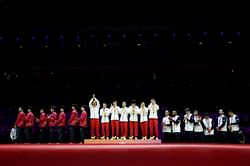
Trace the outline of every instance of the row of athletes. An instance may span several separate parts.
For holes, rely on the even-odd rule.
[[[181,135],[182,123],[184,126],[184,131],[183,133],[185,141],[191,142],[195,141],[196,142],[213,142],[216,134],[217,142],[222,143],[226,143],[228,140],[227,136],[229,135],[231,143],[239,143],[239,137],[240,129],[239,125],[240,121],[238,115],[234,114],[232,110],[228,111],[229,118],[225,115],[222,109],[219,110],[219,115],[216,121],[211,118],[208,113],[204,113],[204,117],[200,116],[197,110],[194,110],[193,114],[191,113],[189,108],[186,108],[184,118],[179,117],[176,110],[172,111],[172,117],[168,111],[165,111],[165,116],[162,121],[163,141],[167,142],[172,141],[179,142]]]
[[[140,125],[143,139],[148,139],[148,126],[150,130],[150,139],[158,139],[158,113],[159,107],[156,103],[155,99],[151,99],[151,102],[147,108],[144,102],[142,102],[140,108],[136,104],[133,100],[130,107],[126,107],[126,102],[122,102],[122,108],[118,107],[116,101],[113,102],[111,107],[107,109],[107,104],[103,102],[103,106],[100,110],[100,104],[94,94],[89,103],[90,112],[90,116],[91,138],[94,139],[96,138],[109,139],[109,129],[111,123],[112,135],[112,139],[121,139],[128,139],[128,125],[129,127],[130,139],[137,139],[138,135],[138,114],[140,118]],[[162,130],[164,134],[164,140],[166,140],[172,136],[177,143],[180,139],[181,127],[183,121],[184,127],[184,133],[187,139],[192,142],[194,137],[201,139],[206,138],[209,142],[213,142],[214,130],[216,130],[223,143],[226,139],[228,130],[234,139],[235,140],[240,129],[239,126],[239,117],[229,110],[229,123],[227,118],[224,114],[223,110],[220,109],[217,123],[214,123],[214,120],[206,113],[204,118],[198,115],[198,111],[194,111],[193,115],[188,108],[185,110],[186,114],[184,116],[182,121],[180,115],[179,117],[176,111],[172,111],[172,116],[170,116],[168,111],[166,111],[165,116],[162,121]],[[66,123],[66,118],[63,107],[60,110],[59,118],[57,118],[57,114],[54,107],[51,107],[51,112],[47,117],[42,108],[40,118],[36,118],[36,122],[38,122],[40,127],[40,139],[44,137],[45,128],[49,127],[49,137],[51,141],[55,141],[55,133],[57,132],[59,142],[62,141],[63,133]],[[70,139],[72,143],[75,139],[75,132],[77,127],[80,127],[81,140],[84,141],[84,130],[87,126],[87,114],[83,105],[81,108],[82,113],[78,119],[78,112],[73,104],[70,117],[68,123],[69,127]],[[17,141],[20,134],[20,130],[24,127],[27,142],[31,141],[31,130],[34,124],[34,116],[30,108],[26,116],[20,107],[20,112],[16,121],[17,131]],[[102,135],[100,138],[100,120],[101,122],[101,127]],[[119,131],[119,130],[121,130],[121,135]]]
[[[100,138],[103,139],[109,139],[109,128],[111,123],[112,139],[138,139],[138,114],[140,118],[140,124],[142,132],[143,139],[148,139],[148,125],[150,130],[150,139],[154,139],[158,140],[158,113],[159,107],[156,103],[155,99],[151,99],[151,103],[146,107],[144,102],[142,102],[140,108],[136,105],[136,101],[133,100],[130,107],[126,107],[126,102],[122,102],[122,106],[121,108],[117,105],[117,101],[113,101],[113,102],[110,108],[108,108],[106,103],[103,103],[103,106],[100,110],[100,103],[98,99],[94,95],[89,102],[90,116],[90,120],[91,138],[96,139]],[[21,139],[21,133],[24,128],[25,133],[26,142],[31,142],[31,132],[35,122],[39,123],[40,131],[40,139],[42,140],[44,137],[46,128],[49,128],[49,137],[51,142],[54,142],[56,140],[55,133],[57,133],[59,142],[63,141],[63,131],[66,125],[66,116],[63,108],[60,108],[60,113],[58,117],[54,107],[50,107],[50,114],[46,115],[43,109],[40,110],[40,118],[35,118],[31,108],[28,108],[28,112],[26,115],[20,106],[18,116],[15,123],[16,127],[16,135],[18,143]],[[85,141],[84,140],[84,130],[87,126],[87,113],[84,106],[81,106],[81,114],[79,118],[75,105],[72,105],[72,109],[70,117],[68,121],[70,141],[73,142],[76,140],[75,132],[77,127],[80,126],[80,134],[81,142]],[[101,125],[102,132],[100,137],[100,121]],[[129,136],[127,135],[129,130]]]

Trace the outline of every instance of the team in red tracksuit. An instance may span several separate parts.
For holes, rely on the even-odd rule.
[[[55,107],[51,107],[50,112],[51,110],[51,114],[47,117],[48,122],[49,132],[50,142],[56,142],[56,129],[57,113],[55,111]]]
[[[36,120],[38,124],[39,122],[40,133],[39,138],[40,142],[43,142],[45,139],[45,134],[46,130],[45,132],[47,126],[47,122],[46,115],[44,112],[44,109],[41,109],[40,111],[40,115],[39,119],[37,118]]]
[[[60,108],[60,113],[58,119],[56,123],[58,128],[58,142],[63,142],[64,128],[65,130],[66,120],[66,115],[64,111],[64,108]]]
[[[76,128],[78,124],[78,113],[74,105],[73,107],[72,105],[72,109],[69,121],[68,120],[69,128],[70,140],[71,144],[73,142],[75,142],[75,136]]]
[[[32,111],[30,107],[28,110],[28,112],[25,117],[25,130],[26,142],[30,143],[32,138],[31,137],[33,136],[31,136],[33,125],[34,127],[34,113],[33,115]]]
[[[25,113],[24,113],[22,108],[20,106],[18,116],[15,123],[16,127],[21,128],[23,128],[25,125]]]
[[[46,128],[47,124],[46,115],[42,109],[40,113],[42,114],[40,114],[39,123],[39,127],[42,128]]]
[[[84,131],[87,126],[87,112],[85,110],[84,106],[81,106],[81,111],[82,111],[81,115],[79,119],[80,131],[80,142],[83,143],[84,143],[85,136]]]
[[[19,110],[18,116],[15,123],[16,127],[16,139],[19,144],[22,140],[22,137],[23,129],[25,125],[25,113],[23,111],[22,107],[19,107],[18,112]]]

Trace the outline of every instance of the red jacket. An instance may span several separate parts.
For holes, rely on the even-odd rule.
[[[66,116],[64,112],[61,112],[59,115],[59,117],[57,121],[57,126],[64,127],[65,127]]]
[[[34,125],[34,114],[32,112],[28,112],[25,117],[25,127],[33,127]]]
[[[20,112],[19,111],[18,116],[15,123],[16,126],[21,128],[24,127],[25,123],[25,114],[22,110],[22,112]]]
[[[77,126],[78,120],[78,114],[76,110],[72,110],[69,121],[68,122],[70,126]]]
[[[46,115],[45,113],[41,113],[40,116],[39,120],[39,124],[40,128],[45,128],[47,124]]]
[[[58,113],[54,112],[53,113],[52,112],[48,118],[48,125],[49,127],[53,127],[56,126],[57,114]]]
[[[81,114],[80,118],[79,119],[80,123],[80,127],[82,127],[86,128],[87,126],[87,112],[85,111],[84,110]]]

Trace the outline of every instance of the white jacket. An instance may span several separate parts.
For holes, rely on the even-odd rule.
[[[144,107],[145,108],[140,108],[139,113],[140,111],[139,115],[140,113],[140,122],[143,122],[148,121],[148,108]]]
[[[216,127],[220,127],[221,130],[219,131],[223,131],[226,132],[227,130],[227,125],[228,121],[227,123],[227,117],[224,115],[220,115],[218,118],[218,126]]]
[[[90,119],[99,119],[99,114],[100,102],[96,99],[95,99],[97,103],[97,105],[95,107],[91,104],[93,100],[93,98],[89,101],[90,115]]]
[[[162,124],[163,124],[162,128],[162,132],[172,133],[170,132],[172,132],[171,125],[171,121],[169,120],[170,116],[165,116],[164,118],[163,116]]]
[[[205,128],[204,131],[205,136],[212,135],[214,135],[213,122],[214,121],[210,118],[206,119],[205,117],[202,121],[204,125]],[[208,130],[210,127],[211,131],[209,133]]]
[[[119,114],[120,112],[121,117],[120,115],[120,122],[128,122],[128,118],[129,110],[126,106],[125,108],[121,108]]]
[[[152,102],[151,105],[150,103],[148,107],[149,113],[149,119],[158,119],[158,117],[157,113],[159,109],[159,106],[156,104],[153,105]]]
[[[131,123],[133,121],[134,122],[138,121],[138,115],[140,112],[139,108],[140,107],[136,106],[133,108],[131,105],[129,108],[130,119]]]
[[[199,116],[194,116],[194,132],[203,132],[204,131],[202,126],[201,121]]]
[[[193,119],[193,115],[190,113],[189,115],[185,114],[184,116],[184,120],[185,118],[187,119],[183,121],[185,122],[185,125],[184,130],[187,131],[193,131],[194,130]]]
[[[116,106],[111,106],[110,108],[111,120],[119,120],[119,117],[120,107]]]
[[[173,133],[180,133],[181,131],[181,121],[180,116],[176,115],[177,116],[172,117],[172,129]]]
[[[101,109],[100,109],[101,123],[108,123],[109,121],[110,109],[108,108],[104,108],[106,109],[103,108]]]
[[[231,132],[239,131],[240,130],[239,123],[239,117],[237,115],[233,115],[233,116],[229,118],[229,124],[231,127]]]

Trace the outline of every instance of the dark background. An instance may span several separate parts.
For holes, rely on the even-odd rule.
[[[249,54],[249,29],[246,5],[241,2],[219,2],[213,3],[204,1],[196,2],[166,1],[168,2],[152,1],[148,2],[135,0],[131,1],[86,1],[82,2],[76,1],[13,1],[1,0],[0,22],[0,90],[1,124],[13,123],[16,115],[16,108],[21,105],[26,107],[30,105],[34,106],[36,115],[40,107],[47,108],[51,105],[66,105],[69,112],[70,103],[87,104],[93,93],[103,102],[111,103],[114,98],[120,102],[124,100],[129,103],[133,99],[137,99],[138,105],[142,101],[148,103],[153,96],[161,106],[161,116],[166,108],[170,110],[175,109],[182,113],[185,106],[205,112],[217,112],[219,108],[230,109],[241,114],[242,126],[248,126],[249,118],[250,71],[248,58]],[[6,120],[7,116],[12,120]]]

